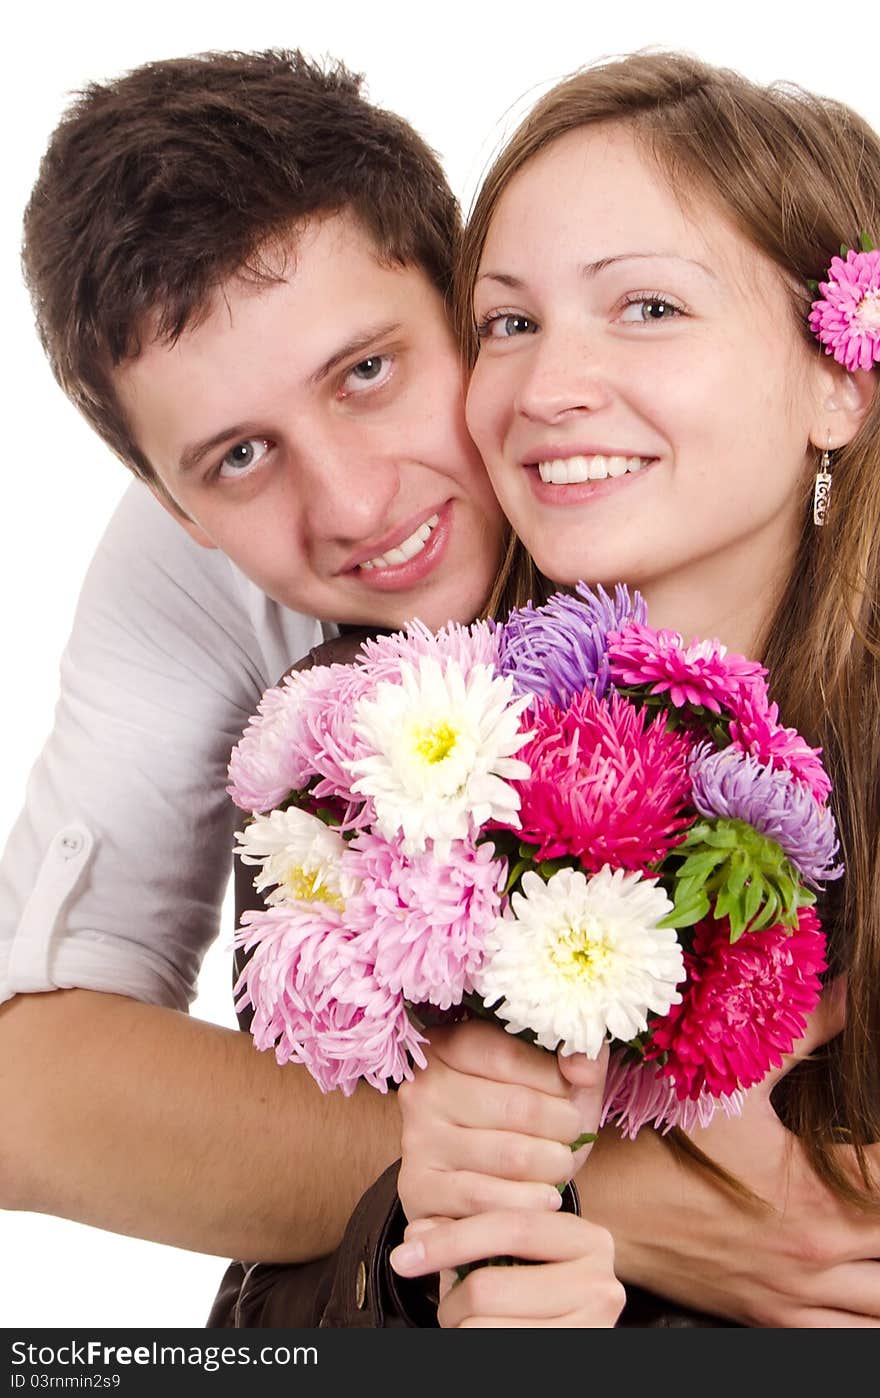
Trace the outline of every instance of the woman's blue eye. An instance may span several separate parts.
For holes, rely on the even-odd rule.
[[[620,318],[623,323],[645,323],[671,319],[682,314],[681,308],[666,298],[659,296],[641,296],[628,301]],[[636,312],[633,314],[626,314],[630,311]]]
[[[242,476],[248,473],[249,469],[261,461],[269,449],[269,443],[263,439],[245,439],[235,444],[222,458],[219,475],[228,479]]]
[[[534,334],[537,330],[537,324],[528,317],[518,314],[508,314],[490,318],[481,328],[486,335],[497,338],[509,338],[527,334]]]

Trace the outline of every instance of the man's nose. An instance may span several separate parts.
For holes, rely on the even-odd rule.
[[[395,503],[400,490],[400,463],[396,453],[380,450],[366,441],[366,434],[357,432],[323,435],[298,444],[294,469],[297,473],[304,517],[315,537],[354,544],[377,539],[395,523]]]
[[[594,337],[580,329],[545,331],[536,338],[534,348],[524,361],[522,374],[517,387],[516,408],[523,415],[537,422],[553,423],[572,413],[595,411],[608,405],[611,395],[608,367],[603,361]]]

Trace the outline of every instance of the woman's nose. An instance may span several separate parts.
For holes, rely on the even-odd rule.
[[[521,414],[536,421],[553,422],[569,413],[596,411],[609,403],[611,394],[607,371],[593,343],[583,334],[563,333],[550,334],[545,331],[535,341],[534,350],[523,360],[523,370],[516,396],[516,407]]]

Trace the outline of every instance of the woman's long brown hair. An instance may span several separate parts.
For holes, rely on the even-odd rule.
[[[803,481],[803,530],[788,586],[765,631],[762,653],[783,720],[824,750],[846,867],[845,879],[820,906],[829,943],[829,974],[847,973],[846,1027],[837,1038],[785,1078],[778,1094],[780,1115],[800,1139],[813,1168],[839,1198],[867,1208],[880,1208],[866,1147],[880,1140],[880,558],[880,395],[877,391],[856,438],[834,455],[832,502],[826,527],[815,529],[810,510],[811,480]],[[472,311],[473,288],[493,212],[511,177],[541,150],[566,133],[591,123],[625,123],[678,192],[706,197],[783,273],[796,319],[808,341],[809,282],[821,280],[842,244],[856,248],[864,231],[880,244],[880,138],[848,107],[788,85],[758,86],[734,73],[676,53],[641,53],[583,70],[562,82],[540,100],[489,171],[470,217],[462,249],[456,292],[457,327],[469,366],[478,354]],[[489,607],[496,616],[552,590],[518,540],[512,540]],[[678,1150],[710,1163],[679,1134]],[[852,1169],[841,1142],[853,1147],[858,1170]]]

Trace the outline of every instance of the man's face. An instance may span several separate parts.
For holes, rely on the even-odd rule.
[[[382,265],[362,228],[346,214],[310,221],[286,258],[276,257],[281,281],[256,284],[236,276],[219,289],[204,319],[170,345],[155,341],[114,375],[121,405],[135,438],[172,498],[191,519],[180,522],[198,543],[223,550],[243,572],[282,605],[325,619],[396,627],[416,615],[432,627],[473,618],[488,594],[499,560],[504,523],[479,457],[464,425],[460,365],[440,295],[420,268]]]

